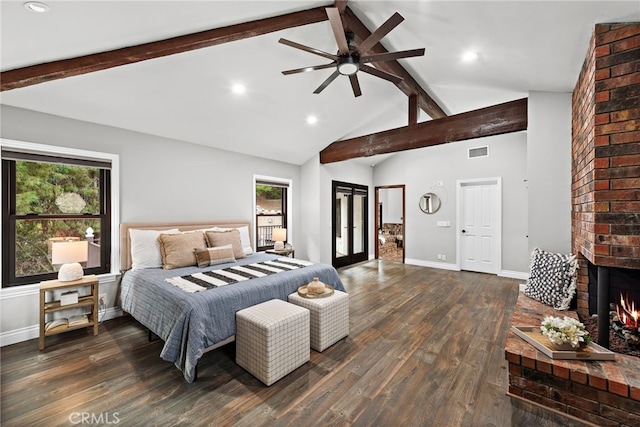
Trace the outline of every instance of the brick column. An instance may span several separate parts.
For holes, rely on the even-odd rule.
[[[640,59],[640,23],[623,24],[597,24],[580,74],[573,93],[572,114],[572,227],[573,250],[596,265],[603,266],[640,269]],[[580,271],[578,285],[578,310],[585,315],[588,308],[588,295],[585,282],[586,272]],[[581,262],[581,269],[585,268],[586,262]]]

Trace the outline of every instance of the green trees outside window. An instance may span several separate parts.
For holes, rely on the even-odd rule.
[[[3,287],[35,282],[55,277],[58,266],[51,264],[51,249],[53,242],[69,240],[89,240],[89,260],[83,266],[87,275],[109,271],[110,230],[110,204],[109,189],[110,169],[63,163],[56,163],[3,159],[3,243]]]

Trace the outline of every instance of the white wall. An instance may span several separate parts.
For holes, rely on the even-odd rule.
[[[291,179],[293,183],[294,234],[288,238],[296,247],[301,220],[295,213],[300,211],[300,166],[230,152],[105,126],[78,121],[3,105],[1,105],[2,123],[1,134],[2,138],[112,153],[120,155],[120,221],[125,222],[155,221],[240,220],[251,221],[253,217],[253,174]],[[37,285],[18,289],[2,289],[0,293],[1,329],[3,344],[20,337],[37,337],[38,305]],[[117,289],[116,282],[100,282],[100,291],[108,294],[108,306],[113,307]]]
[[[406,207],[405,256],[408,263],[412,263],[453,268],[456,264],[456,180],[501,176],[503,185],[503,257],[502,262],[503,270],[522,272],[528,271],[526,208],[527,204],[526,177],[526,132],[520,132],[491,137],[440,145],[397,154],[374,167],[374,186],[406,184]],[[441,207],[436,213],[428,215],[422,212],[417,204],[420,198],[425,192],[433,192],[441,198]],[[467,148],[489,145],[489,157],[468,159]],[[449,221],[452,226],[443,228],[437,226],[437,221]],[[437,254],[446,254],[446,261],[438,261]],[[444,185],[438,186],[439,180]]]
[[[571,239],[571,113],[572,93],[529,92],[529,102],[527,168],[529,191],[528,218],[529,234],[529,253],[536,247],[552,252],[571,253]]]
[[[322,258],[321,254],[322,250],[321,233],[322,228],[320,224],[322,211],[324,209],[331,210],[330,199],[328,207],[326,200],[322,204],[319,196],[321,187],[320,178],[320,170],[319,155],[315,155],[301,166],[301,213],[300,242],[296,247],[296,257],[310,260],[318,263]]]

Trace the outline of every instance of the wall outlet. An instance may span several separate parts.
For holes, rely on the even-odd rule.
[[[106,305],[107,295],[106,293],[103,293],[99,294],[99,305]]]
[[[442,259],[442,254],[437,253],[439,254],[437,254],[437,259],[440,260]]]
[[[441,258],[443,261],[446,260],[446,255],[445,254],[441,254]]]

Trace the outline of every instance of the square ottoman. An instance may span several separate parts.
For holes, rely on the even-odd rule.
[[[305,363],[310,360],[310,315],[308,309],[277,299],[273,299],[236,312],[236,363],[242,367],[268,386],[275,382]]]
[[[347,293],[335,290],[333,295],[321,298],[305,298],[294,292],[288,296],[288,301],[293,304],[306,308],[310,311],[311,335],[310,342],[313,349],[320,352],[332,345],[349,334],[349,298]]]

